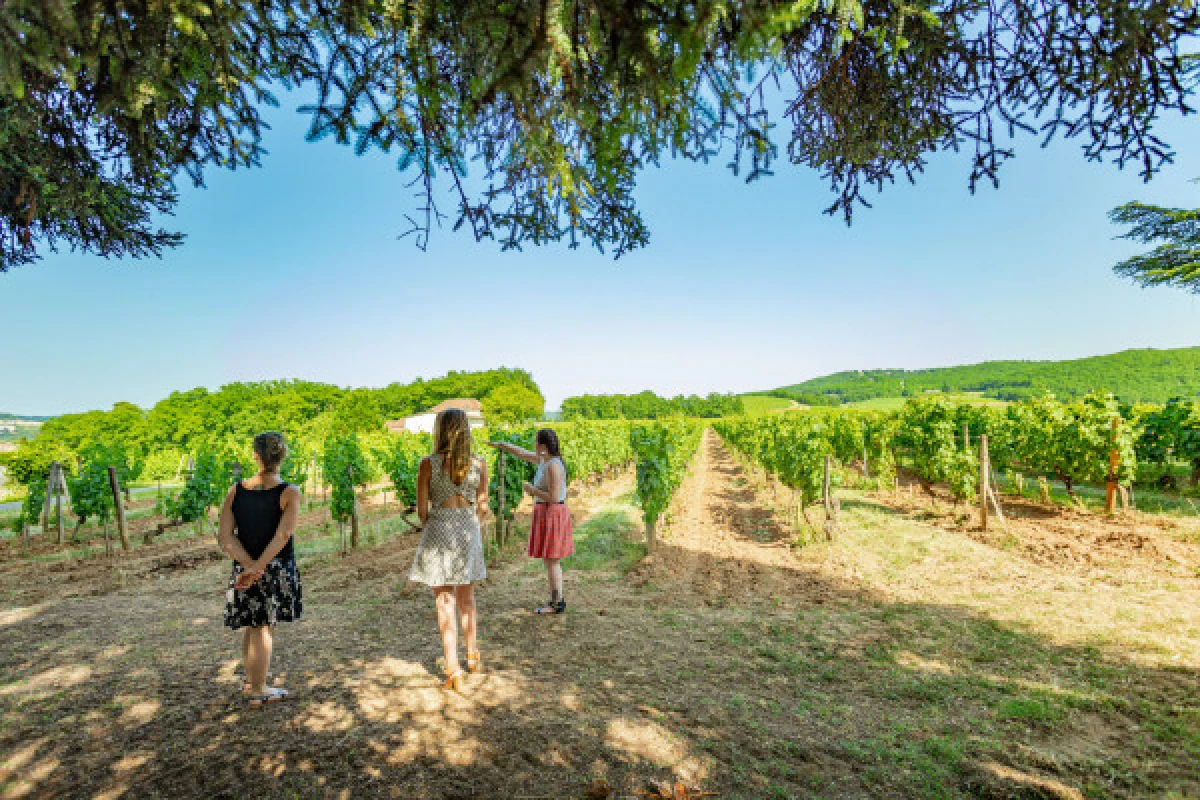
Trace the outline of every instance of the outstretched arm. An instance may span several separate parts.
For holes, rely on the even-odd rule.
[[[536,453],[506,442],[488,442],[489,445],[522,460],[535,464],[539,462],[539,458]]]

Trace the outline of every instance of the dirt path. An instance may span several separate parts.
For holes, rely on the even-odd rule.
[[[280,628],[273,676],[295,696],[266,710],[247,710],[237,697],[237,639],[221,627],[225,562],[137,573],[120,586],[81,577],[103,591],[90,597],[37,592],[38,602],[0,605],[0,797],[262,797],[579,799],[593,780],[604,779],[625,800],[654,780],[680,780],[733,798],[1026,797],[1051,798],[1185,796],[1200,788],[1192,770],[1200,754],[1200,714],[1195,707],[1196,663],[1187,654],[1200,633],[1176,625],[1180,645],[1162,644],[1164,667],[1106,658],[1082,634],[1060,640],[989,616],[983,592],[1028,565],[1014,556],[870,505],[849,506],[845,540],[800,550],[711,431],[674,506],[672,524],[657,553],[623,572],[622,559],[642,534],[629,500],[630,474],[574,493],[579,553],[567,566],[568,614],[546,618],[528,612],[545,594],[542,567],[521,557],[492,570],[478,592],[485,673],[469,678],[466,695],[442,693],[431,598],[404,580],[418,537],[406,534],[346,557],[326,555],[304,561],[305,621]],[[976,562],[973,601],[937,597],[938,570]],[[1151,637],[1165,619],[1154,612],[1096,607],[1128,629]],[[0,584],[56,580],[33,564],[0,574]]]
[[[644,561],[635,574],[640,581],[650,581],[682,597],[688,597],[712,605],[755,605],[766,602],[776,607],[825,602],[841,593],[836,583],[831,584],[827,569],[815,574],[797,555],[791,544],[793,533],[782,526],[773,512],[765,507],[718,436],[711,429],[705,431],[699,453],[674,502],[674,518],[658,552]]]

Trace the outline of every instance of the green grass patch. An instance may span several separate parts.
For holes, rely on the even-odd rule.
[[[1025,722],[1052,723],[1063,718],[1066,714],[1061,707],[1042,698],[1031,696],[1025,696],[1011,699],[1001,702],[995,711],[1000,720]]]
[[[744,412],[749,415],[758,415],[779,412],[795,406],[794,401],[778,397],[755,395],[744,395],[740,396],[743,404]]]
[[[568,563],[571,569],[590,570],[613,568],[626,572],[646,555],[646,544],[641,539],[641,527],[637,519],[631,496],[625,496],[616,500],[611,506],[589,518],[574,530],[575,552]]]

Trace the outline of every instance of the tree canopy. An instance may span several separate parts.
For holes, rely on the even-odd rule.
[[[1114,272],[1133,281],[1143,287],[1165,285],[1200,293],[1200,209],[1174,209],[1134,202],[1120,206],[1109,213],[1114,223],[1131,226],[1122,237],[1144,244],[1158,244],[1152,251],[1134,256],[1121,262],[1114,267]]]
[[[264,156],[262,107],[274,104],[276,87],[315,86],[309,139],[331,136],[361,153],[374,148],[393,154],[417,199],[402,195],[419,245],[443,222],[511,248],[563,240],[623,253],[648,243],[649,231],[632,197],[638,172],[666,157],[723,162],[748,181],[771,173],[778,160],[815,169],[829,181],[834,199],[827,211],[850,217],[869,189],[916,176],[934,151],[963,151],[969,186],[996,181],[1018,133],[1077,138],[1086,157],[1136,165],[1147,179],[1172,158],[1171,146],[1155,134],[1155,121],[1166,111],[1188,112],[1200,69],[1188,43],[1200,28],[1200,5],[1176,0],[932,0],[704,0],[614,3],[579,0],[238,0],[171,3],[24,0],[0,5],[0,270],[34,261],[44,250],[67,246],[107,256],[159,254],[182,239],[157,221],[176,206],[179,172],[200,184],[206,167],[253,167]]]
[[[512,410],[509,417],[540,416],[545,402],[531,375],[523,370],[503,368],[479,372],[452,372],[439,378],[372,389],[345,389],[330,385],[298,380],[231,383],[214,392],[203,388],[174,392],[146,411],[131,403],[118,403],[109,411],[92,411],[50,418],[35,439],[21,442],[16,455],[40,468],[54,459],[74,463],[68,456],[99,446],[122,446],[131,460],[143,461],[157,452],[170,451],[176,460],[163,465],[173,474],[181,452],[195,453],[204,448],[246,449],[254,434],[267,430],[285,431],[293,448],[299,443],[319,444],[332,435],[381,432],[386,419],[406,416],[429,408],[446,399],[475,396]]]

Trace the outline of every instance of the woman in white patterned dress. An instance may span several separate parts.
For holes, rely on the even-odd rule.
[[[473,583],[487,577],[480,526],[488,508],[487,495],[488,480],[485,460],[473,454],[469,424],[465,411],[450,409],[439,413],[435,421],[433,453],[420,461],[417,488],[417,510],[424,530],[408,579],[425,584],[433,589],[438,626],[444,651],[446,678],[444,688],[462,691],[463,674],[458,661],[456,623],[460,621],[466,645],[468,672],[478,672],[482,667],[476,639],[477,625]]]

